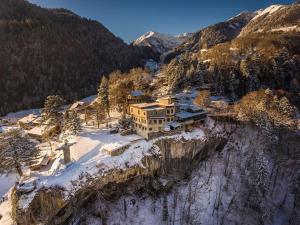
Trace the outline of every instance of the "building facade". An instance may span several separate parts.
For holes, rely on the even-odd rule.
[[[131,115],[134,125],[134,127],[137,133],[138,134],[148,139],[151,134],[164,131],[164,127],[166,123],[175,121],[175,115],[178,109],[175,104],[172,98],[161,98],[157,102],[149,103],[131,104],[129,107],[129,114]]]

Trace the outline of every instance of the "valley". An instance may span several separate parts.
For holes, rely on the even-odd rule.
[[[299,225],[300,218],[300,3],[274,5],[252,12],[245,11],[224,21],[187,33],[176,35],[150,31],[128,44],[97,21],[81,17],[69,10],[44,8],[24,0],[2,0],[0,4],[0,116],[0,225],[7,225],[176,225],[287,225]]]

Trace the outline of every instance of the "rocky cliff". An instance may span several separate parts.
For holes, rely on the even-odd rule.
[[[299,134],[284,132],[274,141],[263,135],[259,129],[250,125],[240,124],[233,122],[219,122],[208,120],[206,138],[186,140],[179,138],[169,138],[156,141],[142,159],[142,163],[122,170],[111,170],[102,175],[99,169],[98,177],[82,177],[82,182],[78,181],[78,187],[74,193],[58,187],[43,188],[33,194],[16,198],[14,211],[18,224],[148,224],[246,224],[288,224],[295,225],[300,223],[300,185],[299,163],[300,157],[300,141]]]
[[[276,142],[272,142],[255,127],[248,125],[231,125],[222,123],[222,127],[217,125],[218,134],[212,132],[212,136],[219,135],[226,137],[217,148],[210,148],[207,157],[202,157],[195,161],[193,172],[189,178],[172,185],[172,189],[165,188],[154,194],[141,191],[133,193],[124,192],[121,198],[114,201],[101,195],[96,196],[75,218],[78,224],[155,224],[159,225],[168,224],[184,225],[199,224],[211,225],[216,224],[224,224],[229,225],[237,224],[254,225],[263,224],[267,225],[282,224],[300,224],[300,211],[299,198],[300,190],[299,186],[300,176],[299,170],[300,148],[300,140],[299,135],[288,133],[283,133]],[[225,127],[227,131],[221,132]]]

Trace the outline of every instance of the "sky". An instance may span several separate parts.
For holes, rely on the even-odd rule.
[[[184,0],[28,0],[31,2],[47,8],[65,8],[70,10],[83,17],[99,21],[101,23],[113,33],[128,43],[132,42],[140,36],[149,31],[155,31],[175,35],[187,32],[194,32],[209,25],[226,20],[238,14],[243,11],[254,11],[268,6],[274,4],[289,4],[294,2],[294,0],[275,0],[273,1],[267,0]]]

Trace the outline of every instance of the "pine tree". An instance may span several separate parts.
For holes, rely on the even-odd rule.
[[[78,115],[76,111],[66,111],[64,117],[64,123],[63,130],[65,131],[69,131],[73,134],[77,134],[82,129],[81,124],[80,117],[79,119]]]
[[[97,102],[104,108],[107,115],[109,116],[110,109],[109,100],[109,84],[108,79],[104,76],[103,75],[101,82],[100,87],[99,85],[98,91]]]
[[[44,109],[43,107],[42,114],[41,124],[45,124],[49,127],[50,126],[58,126],[60,129],[62,122],[62,114],[60,110],[61,107],[63,103],[63,99],[59,96],[57,95],[53,95],[55,96],[48,96],[45,102]]]
[[[26,165],[29,166],[34,163],[39,153],[38,149],[32,141],[19,129],[13,129],[0,134],[0,170],[9,171],[16,170],[21,177],[23,175],[22,166]]]

